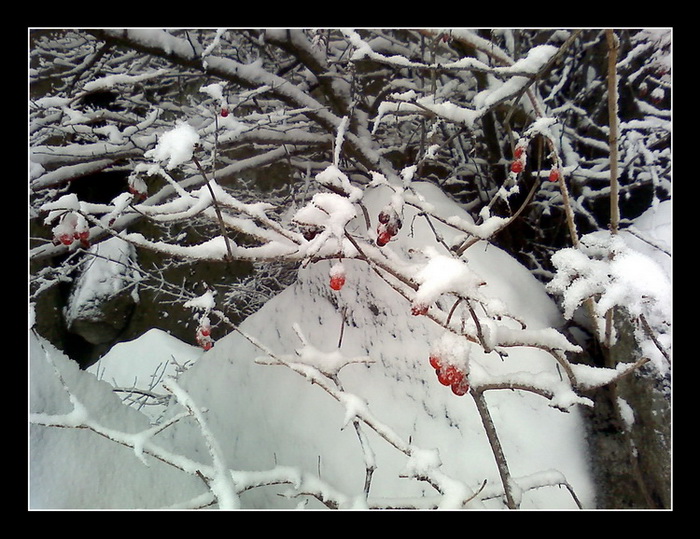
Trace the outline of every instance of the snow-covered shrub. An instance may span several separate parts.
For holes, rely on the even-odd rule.
[[[534,460],[527,442],[531,421],[510,421],[535,409],[540,428],[556,424],[562,434],[580,433],[580,425],[552,418],[592,404],[589,392],[635,371],[638,361],[603,368],[576,364],[573,358],[592,352],[563,332],[563,321],[585,302],[597,320],[620,306],[640,321],[640,344],[666,354],[670,332],[669,283],[649,259],[619,240],[618,229],[640,213],[634,204],[657,205],[670,197],[670,113],[666,105],[668,32],[422,30],[223,30],[95,29],[39,33],[33,39],[34,82],[60,81],[31,101],[30,180],[33,216],[56,237],[31,247],[33,260],[66,256],[65,272],[37,271],[34,278],[39,292],[66,278],[90,242],[109,236],[164,257],[225,268],[234,261],[298,269],[297,281],[240,326],[221,302],[234,287],[216,294],[160,281],[157,269],[139,268],[139,279],[190,309],[205,356],[190,370],[164,382],[173,399],[169,418],[133,436],[107,429],[68,387],[73,409],[64,414],[42,409],[32,415],[34,433],[44,425],[90,429],[134,450],[139,459],[156,458],[202,480],[206,491],[182,501],[189,506],[241,507],[248,503],[270,504],[267,488],[281,482],[329,507],[511,507],[562,502],[528,497],[535,488],[565,485],[568,503],[581,503],[566,475],[549,469],[550,454]],[[73,180],[108,168],[129,172],[123,192],[104,202],[86,201],[69,191]],[[207,223],[206,237],[185,243],[181,235],[150,236],[134,226],[143,220],[161,225]],[[628,87],[623,114],[606,102],[606,63]],[[621,191],[630,204],[610,234],[599,202]],[[436,420],[443,451],[412,442]],[[512,258],[517,258],[563,300],[563,318],[533,276]],[[610,56],[621,41],[626,55],[620,61],[600,62],[593,45]],[[113,98],[107,108],[91,107],[89,97],[107,90]],[[275,165],[286,172],[286,187],[265,181]],[[343,441],[319,433],[336,424],[340,410]],[[289,412],[297,402],[305,429],[294,429]],[[385,450],[399,452],[406,461],[393,465]],[[345,456],[360,466],[340,474]],[[405,479],[412,479],[410,493],[397,500]],[[61,63],[46,65],[54,50],[61,50]],[[329,466],[309,465],[319,451]],[[312,389],[341,408],[326,407]],[[635,84],[654,85],[651,98]],[[648,50],[658,50],[651,65],[644,61]],[[481,444],[480,450],[460,452],[471,443]],[[228,335],[215,342],[212,329]],[[612,137],[611,120],[621,136]]]

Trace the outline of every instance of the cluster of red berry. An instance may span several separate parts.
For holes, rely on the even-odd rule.
[[[454,364],[445,362],[437,353],[431,353],[429,360],[430,364],[434,369],[439,382],[443,385],[449,386],[454,394],[458,396],[463,396],[468,392],[470,387],[466,373]]]
[[[520,142],[514,149],[514,160],[511,164],[511,172],[518,174],[524,170],[526,158],[526,146]],[[550,182],[557,182],[560,177],[560,170],[555,166],[550,170],[549,179]]]
[[[196,332],[196,341],[204,350],[208,350],[212,348],[214,342],[211,336],[211,328],[208,320],[202,320],[199,325]]]
[[[79,241],[84,248],[89,247],[89,229],[84,219],[79,215],[72,213],[66,213],[63,217],[58,225],[53,229],[54,237],[54,245],[62,244],[68,246],[72,245],[75,241]]]
[[[526,146],[522,144],[518,144],[514,150],[514,156],[515,160],[511,163],[511,171],[517,174],[523,171],[525,166],[526,154]]]
[[[377,245],[381,247],[387,244],[393,237],[397,235],[402,225],[401,220],[396,212],[390,208],[384,208],[379,214],[378,218],[379,222],[377,228]]]

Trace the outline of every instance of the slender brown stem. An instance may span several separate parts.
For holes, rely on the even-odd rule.
[[[620,216],[619,211],[618,153],[618,98],[616,65],[619,42],[613,30],[609,28],[606,32],[606,38],[609,52],[608,57],[608,104],[609,126],[609,143],[610,153],[609,157],[610,167],[610,230],[612,234],[618,234]],[[605,321],[606,325],[605,332],[605,348],[610,348],[612,344],[612,333],[614,321],[615,309],[611,308],[606,312]]]
[[[511,477],[505,456],[486,402],[482,391],[471,391],[474,400],[496,461],[497,466],[502,483],[507,507],[511,509],[517,509],[518,505],[513,497],[511,489]]]
[[[204,178],[208,189],[211,196],[214,209],[217,216],[217,220],[226,246],[228,262],[232,262],[234,259],[223,218],[221,211],[211,185],[206,174],[197,158],[193,155],[192,159],[195,164]]]
[[[606,30],[606,37],[609,51],[608,60],[608,103],[609,125],[610,169],[610,209],[611,213],[610,228],[613,233],[617,233],[619,226],[619,196],[618,173],[618,100],[617,77],[616,69],[619,41],[613,30]]]

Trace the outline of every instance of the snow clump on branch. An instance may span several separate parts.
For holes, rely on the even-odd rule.
[[[554,278],[547,286],[548,291],[561,295],[565,318],[571,319],[579,306],[589,298],[594,298],[595,315],[601,318],[612,308],[622,308],[634,319],[644,319],[649,326],[659,333],[659,342],[670,349],[670,321],[672,317],[672,285],[670,279],[656,261],[640,252],[630,248],[620,236],[606,232],[595,232],[582,237],[579,248],[562,249],[551,257],[556,270]],[[641,344],[647,339],[640,339]]]
[[[199,141],[199,135],[192,126],[185,122],[180,122],[175,128],[163,134],[154,149],[147,151],[144,155],[148,158],[152,159],[157,162],[162,162],[167,161],[166,169],[171,170],[191,159],[194,153],[194,147]]]
[[[429,261],[417,272],[416,279],[420,284],[415,296],[414,303],[424,305],[433,304],[442,294],[451,292],[470,297],[476,296],[479,286],[485,284],[483,280],[472,271],[465,262],[445,255],[440,255],[433,247],[424,249]]]

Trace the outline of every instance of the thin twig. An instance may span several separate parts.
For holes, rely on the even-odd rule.
[[[232,262],[234,259],[227,234],[225,224],[216,198],[212,187],[198,159],[193,155],[192,159],[195,164],[204,178],[208,189],[212,198],[212,203],[217,216],[217,220],[226,246],[228,262]]]

